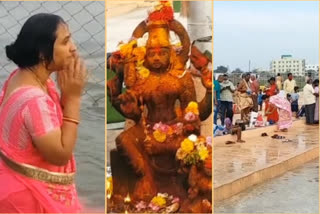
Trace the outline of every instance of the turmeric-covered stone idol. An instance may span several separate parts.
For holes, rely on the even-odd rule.
[[[209,117],[212,111],[212,71],[209,67],[211,60],[190,44],[189,36],[182,24],[175,19],[172,7],[168,2],[162,1],[149,14],[147,19],[143,21],[135,28],[128,43],[119,45],[119,50],[113,53],[108,60],[108,67],[116,73],[115,77],[107,82],[109,99],[114,107],[126,118],[133,120],[136,124],[121,133],[115,140],[116,148],[110,152],[112,179],[106,188],[112,187],[112,192],[108,191],[107,198],[108,212],[118,212],[161,213],[165,212],[194,213],[211,213],[212,191],[212,151],[211,136],[200,136],[201,122]],[[205,95],[199,103],[196,99],[196,92],[191,72],[185,67],[188,59],[199,72],[202,83],[206,90]],[[180,43],[170,44],[170,30],[178,36]],[[126,85],[126,90],[122,91],[122,84]]]

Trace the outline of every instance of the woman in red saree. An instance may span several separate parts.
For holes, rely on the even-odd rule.
[[[268,88],[265,89],[265,91],[266,95],[270,97],[276,95],[278,92],[277,83],[276,85],[275,78],[273,77],[269,79],[269,84],[270,84]]]
[[[269,98],[269,96],[265,95],[264,95],[262,99],[265,100],[265,114],[267,117],[267,121],[268,121],[270,125],[272,125],[278,122],[279,118],[279,117],[278,113],[277,108],[274,104],[270,103]]]
[[[77,137],[81,96],[86,79],[86,70],[84,65],[77,55],[76,48],[71,39],[68,27],[61,17],[51,14],[38,14],[29,18],[23,26],[15,42],[10,45],[6,46],[6,53],[8,58],[19,67],[9,77],[5,83],[0,95],[0,213],[72,213],[79,212],[81,207],[78,198],[74,180],[76,166],[73,151]],[[48,76],[57,70],[58,82],[61,92],[61,99],[57,91],[54,83]]]

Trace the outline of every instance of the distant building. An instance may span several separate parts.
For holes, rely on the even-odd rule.
[[[287,73],[291,73],[295,76],[305,76],[305,59],[298,59],[292,58],[292,55],[282,55],[280,60],[272,60],[270,67],[271,71],[274,75],[277,75],[278,73],[283,74]]]
[[[305,66],[305,70],[308,71],[310,71],[311,70],[315,72],[319,72],[319,65],[314,65],[308,64]]]
[[[256,71],[258,74],[263,73],[268,73],[271,71],[269,69],[263,68],[257,68]]]

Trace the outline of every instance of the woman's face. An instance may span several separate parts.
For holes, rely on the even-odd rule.
[[[63,69],[64,64],[65,64],[73,58],[75,58],[77,54],[76,47],[73,42],[71,38],[71,35],[68,27],[65,23],[61,23],[60,25],[59,23],[56,33],[56,39],[54,44],[53,57],[53,62],[50,63],[49,68],[51,70],[59,71],[59,70]]]
[[[248,82],[250,79],[250,75],[246,75],[245,78],[246,81]]]

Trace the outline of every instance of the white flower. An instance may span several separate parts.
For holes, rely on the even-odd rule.
[[[143,37],[137,39],[137,47],[142,47],[146,46],[147,41],[147,37],[143,36]]]
[[[197,136],[193,134],[189,136],[188,139],[193,142],[196,142],[198,138],[197,137]]]
[[[161,197],[166,198],[168,197],[168,193],[158,193],[157,196]]]

